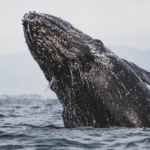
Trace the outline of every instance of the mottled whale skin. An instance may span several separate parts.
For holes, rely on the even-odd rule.
[[[144,70],[132,63],[120,58],[107,48],[104,45],[100,40],[94,39],[75,28],[68,22],[54,16],[47,14],[32,12],[29,13],[24,15],[23,21],[24,35],[29,49],[33,57],[40,67],[49,83],[50,87],[57,95],[63,107],[62,115],[65,127],[70,128],[81,126],[89,126],[101,128],[113,126],[132,127],[150,127],[150,91],[146,84],[150,84],[150,73]]]

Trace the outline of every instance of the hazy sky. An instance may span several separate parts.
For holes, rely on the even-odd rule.
[[[24,14],[30,11],[42,12],[43,13],[48,13],[66,20],[85,33],[89,35],[94,38],[102,40],[106,46],[110,44],[117,45],[121,45],[133,47],[143,50],[146,49],[150,49],[150,0],[7,0],[1,1],[0,10],[0,39],[1,43],[0,54],[5,54],[15,52],[27,52],[27,46],[26,46],[21,23]]]

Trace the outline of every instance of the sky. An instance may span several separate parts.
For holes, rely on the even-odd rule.
[[[48,89],[48,83],[45,78],[37,63],[33,59],[29,53],[27,45],[24,37],[22,23],[23,15],[30,11],[34,11],[42,13],[47,13],[61,18],[67,21],[80,30],[89,35],[94,39],[99,39],[103,42],[105,46],[111,48],[116,54],[122,54],[128,61],[130,57],[141,67],[149,70],[149,63],[146,63],[149,61],[150,43],[150,0],[7,0],[3,1],[1,0],[0,7],[0,94],[13,94],[17,95],[26,94],[36,94],[45,95],[45,90],[49,90],[47,93],[52,97],[57,97],[54,93]],[[140,52],[137,50],[145,50]],[[140,54],[141,56],[141,62],[140,59]]]
[[[1,45],[0,54],[7,54],[17,52],[28,52],[28,49],[24,39],[22,23],[21,21],[24,14],[30,11],[34,11],[43,13],[47,13],[61,18],[68,21],[74,26],[90,36],[95,39],[100,39],[106,45],[122,45],[139,49],[141,50],[150,49],[150,0],[7,0],[3,1],[1,0],[0,11],[0,37]]]

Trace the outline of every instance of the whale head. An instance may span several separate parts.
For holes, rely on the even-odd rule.
[[[74,69],[77,74],[77,68],[79,73],[79,69],[83,68],[82,66],[84,66],[84,71],[89,71],[90,67],[91,64],[94,59],[94,54],[95,54],[99,51],[95,45],[95,41],[100,47],[103,47],[102,41],[94,40],[89,36],[87,35],[75,28],[69,23],[66,21],[48,14],[45,14],[33,12],[29,12],[29,13],[24,15],[23,20],[24,35],[26,40],[26,42],[31,53],[36,62],[37,62],[44,73],[46,78],[49,82],[53,82],[60,81],[60,79],[66,80],[68,84],[71,80]],[[53,91],[56,88],[52,88]]]

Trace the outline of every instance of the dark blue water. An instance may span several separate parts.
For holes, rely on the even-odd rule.
[[[62,115],[62,108],[58,100],[45,99],[40,97],[34,96],[25,96],[15,97],[1,96],[0,99],[0,150],[48,150],[53,149],[62,150],[80,150],[84,149],[97,150],[101,149],[102,150],[121,150],[125,149],[140,150],[150,150],[150,128],[123,128],[119,127],[103,128],[81,127],[76,128],[72,129],[67,129],[63,127]]]

